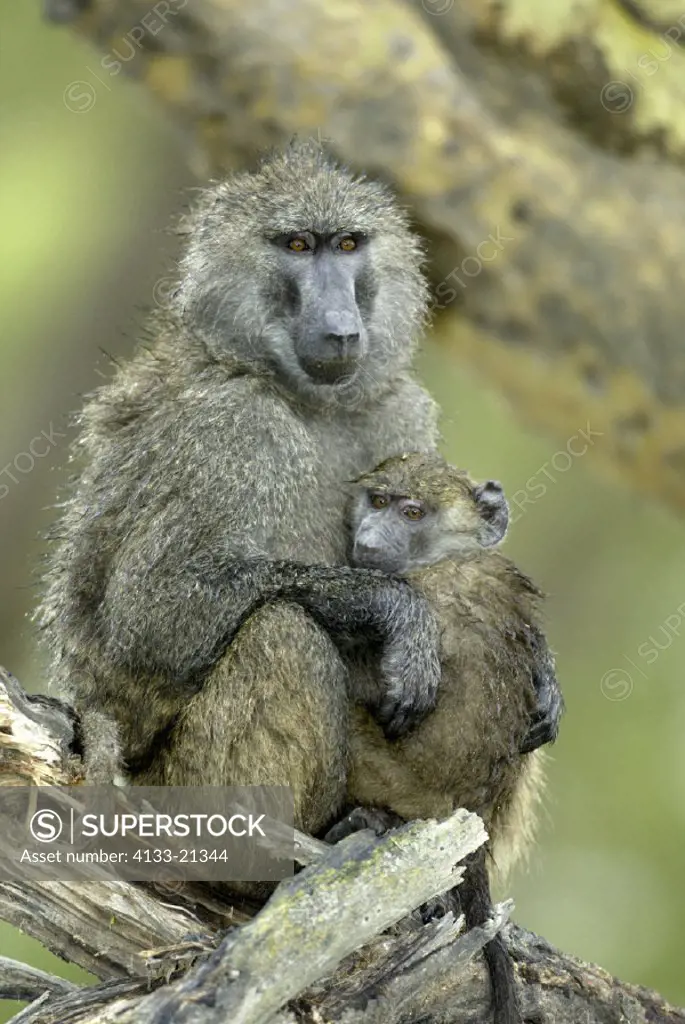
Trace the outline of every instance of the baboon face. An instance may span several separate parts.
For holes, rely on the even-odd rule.
[[[368,255],[369,237],[359,232],[345,231],[328,234],[300,231],[290,235],[278,236],[272,240],[278,263],[274,278],[275,289],[271,299],[274,323],[280,322],[287,335],[284,352],[291,350],[299,367],[314,384],[334,384],[351,376],[358,370],[368,343],[368,326],[371,322],[375,289]]]
[[[366,474],[357,482],[359,488],[352,509],[352,565],[378,569],[390,574],[402,574],[449,559],[457,560],[478,550],[498,544],[504,537],[508,523],[508,508],[501,485],[491,480],[478,485],[463,471],[454,468],[435,455],[412,453],[387,460],[373,472]]]
[[[334,163],[317,143],[297,144],[263,164],[256,173],[237,175],[207,191],[185,224],[190,243],[182,263],[183,281],[173,300],[191,330],[199,332],[218,355],[228,352],[274,373],[287,388],[314,401],[328,401],[335,388],[355,378],[366,395],[379,392],[410,361],[426,309],[426,287],[421,270],[421,248],[404,215],[384,185],[355,176]]]

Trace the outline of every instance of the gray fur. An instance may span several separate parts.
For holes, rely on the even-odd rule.
[[[433,450],[437,440],[435,405],[409,371],[426,304],[420,247],[387,190],[334,165],[319,146],[305,143],[269,159],[255,174],[242,174],[208,188],[181,226],[188,243],[171,308],[151,321],[152,345],[142,346],[88,402],[82,412],[76,452],[84,468],[58,525],[39,617],[52,657],[52,676],[82,712],[98,711],[116,720],[126,763],[135,781],[202,783],[290,781],[296,788],[297,823],[311,830],[321,827],[343,800],[347,670],[331,636],[372,630],[387,642],[381,716],[397,732],[431,705],[438,673],[435,627],[425,601],[406,584],[366,570],[333,569],[346,561],[345,482],[403,449]],[[301,231],[358,231],[369,237],[363,267],[373,286],[360,305],[366,335],[353,383],[323,384],[310,380],[293,359],[293,318],[279,303],[282,256],[273,245],[273,234]]]

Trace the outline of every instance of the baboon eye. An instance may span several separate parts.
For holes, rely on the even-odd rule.
[[[402,514],[411,521],[417,521],[423,518],[425,514],[424,510],[418,506],[407,506],[402,510]]]
[[[306,251],[310,248],[307,243],[303,238],[299,237],[295,237],[288,241],[288,247],[291,251],[298,252],[302,252]]]
[[[342,239],[339,243],[338,248],[345,252],[349,252],[354,251],[357,247],[357,243],[355,239],[349,236]]]
[[[381,494],[375,494],[370,497],[370,502],[373,508],[378,509],[386,508],[389,503],[389,499],[387,495]]]

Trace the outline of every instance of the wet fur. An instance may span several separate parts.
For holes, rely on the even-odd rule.
[[[481,815],[491,836],[492,861],[499,874],[508,871],[524,854],[533,837],[535,809],[542,786],[542,753],[519,754],[536,704],[529,639],[531,623],[539,623],[541,594],[537,587],[500,552],[479,551],[460,562],[447,560],[407,575],[413,586],[424,594],[436,614],[442,634],[442,679],[435,711],[411,733],[390,744],[364,707],[354,708],[351,735],[351,767],[348,785],[348,803],[388,807],[405,819],[448,816],[456,807],[465,807]]]

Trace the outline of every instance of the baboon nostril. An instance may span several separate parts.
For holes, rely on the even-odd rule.
[[[360,334],[358,333],[340,334],[331,332],[325,335],[325,340],[327,341],[336,343],[346,348],[354,346],[358,344],[360,339]]]

